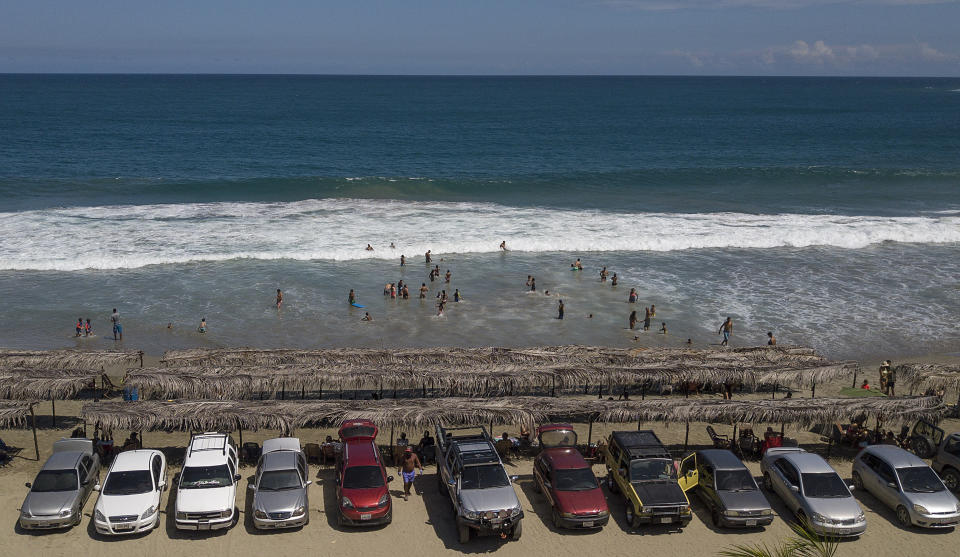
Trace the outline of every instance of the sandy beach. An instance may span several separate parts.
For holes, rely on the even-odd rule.
[[[41,462],[33,460],[33,439],[29,429],[4,430],[1,435],[6,443],[25,449],[0,471],[0,524],[6,525],[2,538],[8,555],[91,556],[111,552],[132,552],[149,555],[190,556],[203,553],[259,556],[271,552],[331,551],[341,555],[384,555],[401,551],[423,555],[436,555],[449,552],[527,555],[532,551],[560,554],[602,553],[612,555],[636,555],[640,549],[653,554],[715,554],[722,548],[737,544],[775,543],[791,533],[788,524],[792,518],[776,496],[767,494],[777,515],[773,524],[765,529],[742,531],[715,529],[702,503],[692,496],[695,519],[681,533],[657,527],[634,530],[625,523],[622,499],[607,493],[613,519],[603,531],[586,533],[555,530],[550,521],[550,510],[546,500],[532,489],[532,458],[514,458],[506,464],[509,472],[520,477],[515,487],[525,513],[523,538],[516,542],[487,538],[474,539],[466,545],[459,544],[450,504],[438,491],[434,466],[429,466],[415,484],[419,495],[406,502],[397,497],[402,486],[395,480],[391,486],[394,497],[394,522],[389,526],[370,529],[342,528],[336,525],[337,508],[332,466],[310,465],[310,473],[316,480],[310,488],[310,524],[297,531],[262,533],[252,527],[246,485],[255,470],[250,463],[240,469],[243,477],[238,492],[239,523],[227,531],[207,534],[186,533],[174,529],[172,514],[175,491],[167,490],[162,498],[163,522],[155,532],[132,538],[108,539],[94,534],[90,517],[95,501],[93,496],[86,504],[82,524],[70,530],[37,534],[22,532],[16,525],[19,507],[26,492],[24,483],[32,481],[42,462],[49,456],[53,441],[68,435],[78,424],[76,417],[84,400],[57,401],[57,429],[51,427],[49,402],[37,405]],[[840,556],[862,556],[912,552],[919,555],[948,555],[955,551],[960,535],[955,531],[906,530],[897,525],[894,513],[866,492],[854,492],[869,520],[866,534],[859,539],[841,543]],[[189,436],[187,432],[149,432],[144,432],[144,446],[163,449],[171,460],[170,477],[176,472]],[[681,425],[647,424],[669,445],[674,457],[682,457],[684,429]],[[816,433],[787,426],[786,436],[796,438],[805,449],[825,454],[828,444]],[[848,480],[853,450],[833,447],[829,462]],[[711,446],[704,424],[690,424],[690,450]],[[307,429],[293,432],[303,443],[318,442],[334,430]],[[614,430],[633,429],[636,424],[594,424],[594,441]],[[847,379],[818,387],[818,396],[832,396],[851,383]],[[262,441],[277,435],[275,431],[244,432],[244,441]],[[960,420],[949,419],[940,424],[948,432],[960,429]],[[722,423],[715,426],[720,434],[731,434],[732,426]],[[956,362],[956,358],[930,355],[929,361]],[[759,477],[759,461],[747,461],[748,468]],[[576,424],[582,442],[587,438],[586,424]],[[593,468],[598,477],[606,475],[602,464]],[[869,377],[875,375],[873,364],[863,366]],[[387,445],[389,433],[381,433],[380,444]],[[114,432],[115,439],[122,439],[128,432]],[[796,391],[794,397],[810,396],[809,392]],[[515,433],[519,426],[509,426],[502,429]],[[419,431],[408,431],[409,437],[419,438]],[[753,424],[759,431],[769,424]]]

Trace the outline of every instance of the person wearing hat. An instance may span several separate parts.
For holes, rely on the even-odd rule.
[[[888,382],[890,370],[890,364],[889,360],[884,360],[880,366],[879,369],[880,386],[881,390],[884,394],[888,394]]]
[[[416,475],[416,470],[419,468],[421,476],[423,472],[423,466],[417,455],[413,451],[409,444],[405,449],[398,468],[398,474],[402,476],[404,490],[403,497],[405,501],[408,500]]]

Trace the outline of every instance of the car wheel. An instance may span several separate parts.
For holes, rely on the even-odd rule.
[[[863,482],[861,476],[856,472],[852,472],[852,478],[854,486],[857,490],[863,490]]]
[[[462,544],[469,542],[471,533],[470,528],[464,525],[458,525],[458,530],[459,542]]]
[[[714,526],[719,527],[721,526],[721,522],[720,515],[719,511],[715,508],[714,508],[711,513],[711,519]]]
[[[809,520],[803,510],[798,509],[795,513],[796,518],[798,523],[807,531],[812,533],[811,526]]]
[[[632,526],[634,519],[635,515],[634,510],[631,503],[627,500],[627,505],[625,511],[625,518],[628,525]]]
[[[901,526],[905,528],[909,528],[912,524],[910,516],[908,511],[905,507],[901,505],[896,509],[896,513],[898,521]]]
[[[552,512],[552,522],[555,528],[559,529],[561,527],[560,524],[560,516],[556,509],[555,508]]]
[[[534,492],[539,493],[537,494],[542,493],[542,490],[535,476],[534,478],[534,482],[533,480],[532,485]]]
[[[763,488],[769,491],[773,491],[773,487],[771,478],[770,477],[769,473],[764,473],[763,478]]]
[[[952,468],[948,468],[943,471],[943,475],[942,479],[946,487],[952,491],[957,491],[960,486],[960,473],[956,470]]]
[[[618,489],[617,490],[617,485],[612,475],[611,471],[607,476],[607,484],[608,490],[612,493],[617,493]]]
[[[514,540],[518,540],[521,538],[522,532],[522,522],[518,522],[514,527],[512,533],[512,539]]]
[[[932,450],[930,442],[925,437],[914,437],[911,442],[911,447],[916,455],[922,458],[928,458],[932,456]]]

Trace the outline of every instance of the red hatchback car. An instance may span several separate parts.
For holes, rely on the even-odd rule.
[[[344,445],[341,456],[336,465],[336,480],[339,505],[338,521],[340,525],[364,525],[389,524],[392,519],[392,507],[388,484],[394,478],[387,475],[380,453],[375,444],[375,440],[378,430],[375,424],[368,420],[349,420],[342,425],[338,433]]]
[[[597,480],[590,466],[576,448],[577,435],[570,424],[546,424],[537,429],[537,434],[542,450],[535,460],[534,467],[534,485],[538,492],[543,493],[553,508],[552,517],[554,525],[559,528],[582,529],[601,528],[606,525],[609,519],[609,511],[607,503]]]

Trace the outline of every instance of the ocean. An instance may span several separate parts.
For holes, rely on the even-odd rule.
[[[811,345],[830,357],[873,359],[960,350],[960,79],[615,77],[447,77],[0,75],[0,346],[16,348],[139,347],[151,353],[191,346],[279,347],[590,344],[653,346],[714,345],[720,324],[729,314],[735,321],[733,345],[761,345],[772,330],[781,343]],[[628,314],[654,303],[658,311],[649,332],[626,330]],[[382,295],[385,282],[410,283],[412,300],[392,300]],[[435,295],[458,288],[464,299],[437,317]],[[451,284],[429,281],[423,254],[429,249]],[[115,306],[123,316],[124,342],[114,343],[108,319]],[[91,319],[97,338],[72,338],[77,317]],[[603,266],[619,276],[618,286],[598,280]],[[367,309],[350,308],[345,300],[352,288]],[[273,304],[277,287],[286,298],[280,313]],[[431,288],[426,300],[415,299],[421,282]],[[554,319],[559,298],[566,304],[565,319]],[[526,288],[527,275],[536,276],[537,294]],[[638,290],[639,303],[626,303],[630,287]],[[586,270],[568,271],[578,257]],[[204,316],[210,331],[195,331]]]

